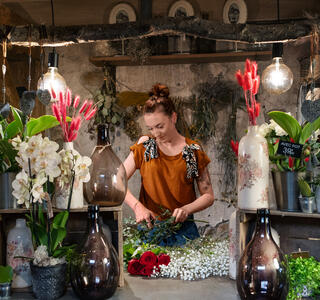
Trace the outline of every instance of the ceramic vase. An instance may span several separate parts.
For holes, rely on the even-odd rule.
[[[14,181],[17,174],[16,172],[7,172],[0,174],[0,209],[4,209],[17,208],[16,198],[12,195],[13,190],[12,186],[12,182]]]
[[[287,262],[283,253],[272,238],[269,209],[257,209],[257,215],[256,226],[254,235],[252,239],[248,244],[243,252],[239,261],[237,275],[237,289],[241,299],[256,300],[285,300],[288,293],[288,285],[289,283]]]
[[[56,208],[61,209],[67,209],[68,205],[69,196],[71,187],[71,182],[67,183],[65,183],[63,187],[60,186],[58,181],[56,182],[55,197],[55,204]],[[75,176],[70,207],[71,209],[82,208],[84,205],[83,187],[83,183],[79,178],[78,176]],[[63,148],[65,151],[69,151],[71,152],[73,156],[80,156],[79,152],[75,150],[73,146],[73,142],[67,142],[63,144]]]
[[[268,198],[269,178],[269,162],[268,147],[266,139],[259,134],[258,126],[249,126],[247,134],[241,138],[239,145],[238,164],[238,181],[237,185],[238,191],[238,207],[241,209],[255,210],[259,208],[268,208],[269,206]]]
[[[317,212],[320,213],[320,186],[317,186],[315,194],[316,200],[316,202]]]
[[[88,300],[86,299],[97,300],[110,298],[115,292],[119,282],[120,269],[118,257],[116,251],[102,232],[99,222],[99,206],[93,205],[88,205],[88,232],[84,244],[79,248],[78,255],[75,260],[71,263],[70,272],[70,276],[72,288],[76,295],[81,299]]]
[[[29,261],[28,259],[19,258],[15,258],[16,256],[29,257],[33,257],[34,250],[33,247],[31,233],[30,229],[26,225],[26,219],[17,219],[15,227],[10,230],[8,234],[7,241],[7,264],[11,266],[14,272],[13,277],[12,284],[12,288],[24,288],[28,287],[32,285],[31,275]]]
[[[123,203],[127,189],[127,178],[125,169],[120,159],[115,154],[112,149],[109,139],[108,128],[108,124],[100,124],[98,127],[98,136],[97,145],[95,148],[91,157],[92,163],[90,167],[90,176],[91,178],[89,182],[85,184],[85,196],[88,203],[103,206],[118,206]]]

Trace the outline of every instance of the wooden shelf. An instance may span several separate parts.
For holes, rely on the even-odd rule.
[[[186,64],[209,63],[234,62],[239,61],[243,61],[248,58],[255,60],[271,60],[271,51],[239,51],[235,52],[208,53],[204,54],[176,54],[166,55],[150,56],[148,62],[146,62],[146,65],[155,65],[178,64]],[[140,65],[134,61],[128,56],[95,56],[90,58],[90,62],[97,66],[102,67],[106,63],[111,65],[118,66],[131,66]]]
[[[275,216],[288,217],[292,217],[307,218],[311,218],[320,219],[320,214],[318,213],[312,213],[294,212],[284,211],[274,210],[270,210],[270,214]],[[239,212],[245,214],[256,214],[256,211],[254,210],[247,210],[239,209]]]
[[[31,210],[23,208],[18,208],[16,209],[0,209],[0,215],[3,214],[14,214],[27,213]],[[101,205],[99,210],[102,212],[108,212],[106,211],[115,212],[115,211],[117,212],[122,210],[122,206],[121,205],[119,206],[105,207],[101,207]],[[86,206],[82,207],[84,208],[74,209],[70,209],[70,213],[77,212],[87,212],[88,207]],[[53,211],[56,212],[64,211],[61,209],[55,209],[54,207]]]

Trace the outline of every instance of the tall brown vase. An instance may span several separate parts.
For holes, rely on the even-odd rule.
[[[90,167],[90,172],[91,178],[89,182],[85,184],[85,197],[88,203],[104,206],[116,206],[121,205],[125,197],[127,189],[127,178],[125,168],[120,160],[113,151],[109,139],[108,128],[108,124],[100,124],[98,127],[98,137],[97,144],[91,157],[92,161],[92,165]]]
[[[257,209],[257,218],[255,232],[252,239],[246,247],[239,261],[237,279],[237,288],[241,299],[256,300],[285,300],[288,293],[288,284],[289,282],[287,270],[287,262],[283,253],[274,241],[271,234],[271,230],[269,210],[267,209]]]
[[[87,300],[101,300],[109,298],[115,293],[119,282],[119,276],[120,272],[118,256],[115,250],[108,240],[103,234],[99,222],[99,206],[95,205],[88,205],[88,234],[84,243],[79,250],[78,254],[71,263],[70,270],[70,277],[73,290],[80,299]]]

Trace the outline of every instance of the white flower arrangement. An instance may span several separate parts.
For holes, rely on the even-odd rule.
[[[157,277],[179,278],[182,280],[195,280],[204,279],[213,276],[227,276],[229,272],[229,244],[228,240],[216,242],[209,238],[201,238],[193,242],[201,245],[197,250],[194,246],[181,248],[175,247],[171,248],[166,248],[167,252],[171,259],[170,263],[167,265],[159,265],[160,271],[155,270],[152,276]]]
[[[12,145],[18,152],[16,159],[19,165],[22,169],[20,173],[19,172],[12,184],[13,190],[13,195],[17,200],[17,204],[24,204],[28,208],[30,205],[31,194],[34,202],[42,203],[42,200],[45,196],[45,192],[42,186],[48,181],[53,182],[55,178],[59,176],[61,173],[59,166],[61,159],[57,152],[59,145],[45,137],[44,139],[40,134],[30,137],[32,138],[27,137],[23,142],[20,137],[13,139]]]
[[[272,118],[269,123],[263,123],[263,124],[259,126],[259,132],[264,138],[267,134],[271,133],[272,130],[274,130],[277,136],[285,136],[289,134],[280,127]],[[287,112],[285,113],[291,116],[291,112]]]
[[[55,258],[51,256],[48,255],[48,251],[46,246],[45,245],[41,245],[39,246],[38,246],[34,254],[33,264],[35,265],[42,266],[53,266],[58,264],[62,264],[66,262],[65,258]]]

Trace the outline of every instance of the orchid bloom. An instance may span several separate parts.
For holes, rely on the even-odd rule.
[[[243,75],[239,69],[235,75],[239,85],[241,86],[244,92],[246,103],[247,110],[249,118],[249,123],[252,125],[256,125],[256,119],[259,115],[260,111],[260,104],[255,101],[255,96],[258,92],[260,83],[260,77],[257,73],[258,66],[256,62],[252,62],[248,59],[246,59],[244,74]]]
[[[80,97],[78,96],[75,97],[72,104],[72,97],[71,92],[69,88],[64,96],[63,93],[60,93],[58,102],[52,104],[52,108],[53,114],[56,118],[60,125],[62,129],[65,142],[71,142],[75,140],[78,134],[82,121],[82,119],[89,120],[94,117],[97,110],[92,101],[85,100],[77,112],[80,102]],[[71,119],[72,119],[70,123],[67,122],[67,115],[70,111],[70,107],[74,109],[74,112]],[[52,95],[56,96],[53,90]]]

